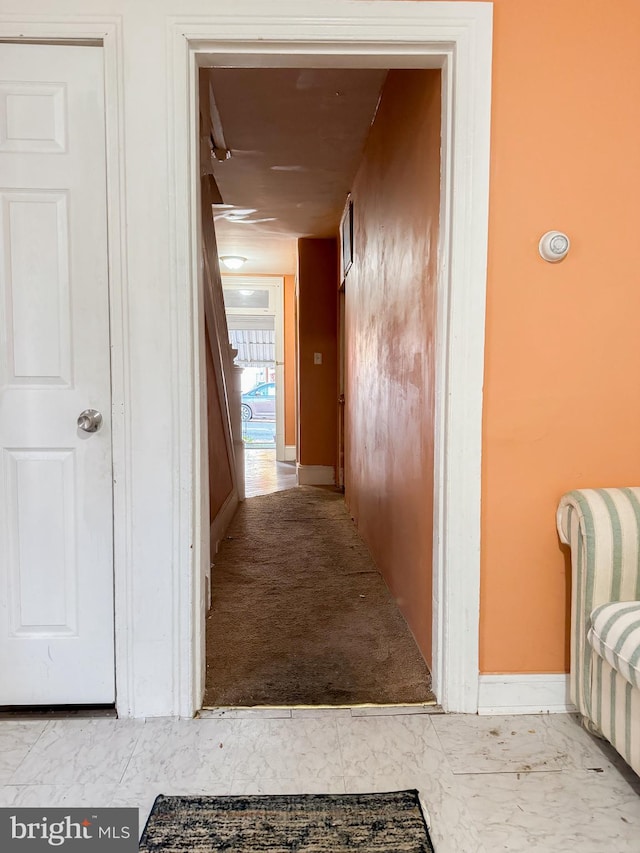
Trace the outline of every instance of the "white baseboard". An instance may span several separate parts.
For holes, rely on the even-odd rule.
[[[210,527],[210,536],[212,553],[217,553],[221,541],[224,536],[229,525],[234,516],[239,504],[239,499],[235,488],[229,496],[217,514]]]
[[[291,462],[296,462],[297,450],[296,445],[285,445],[284,461]]]
[[[335,470],[333,466],[311,465],[304,465],[297,463],[297,479],[298,485],[335,485]]]
[[[572,712],[576,710],[569,697],[569,676],[565,674],[494,674],[479,676],[478,715],[561,713]]]

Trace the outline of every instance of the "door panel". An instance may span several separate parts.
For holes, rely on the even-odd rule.
[[[2,241],[10,255],[5,284],[5,303],[8,309],[5,328],[8,339],[8,381],[12,384],[70,384],[71,353],[70,348],[70,303],[68,257],[68,215],[67,194],[58,192],[6,192],[1,192]]]
[[[0,48],[0,673],[0,705],[112,703],[115,698],[113,612],[112,482],[106,193],[102,51],[96,47],[2,44]],[[100,411],[104,419],[98,432],[85,432],[76,425],[81,411],[92,408]]]
[[[76,521],[74,496],[75,462],[73,451],[34,451],[7,451],[7,501],[11,512],[8,533],[8,551],[10,558],[10,634],[37,636],[62,635],[77,636],[77,602],[78,568],[74,534]]]

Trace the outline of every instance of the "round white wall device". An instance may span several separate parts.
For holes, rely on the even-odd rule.
[[[570,247],[570,241],[567,235],[558,231],[553,230],[545,233],[541,238],[539,242],[539,251],[540,255],[545,261],[553,263],[560,261],[567,255]]]

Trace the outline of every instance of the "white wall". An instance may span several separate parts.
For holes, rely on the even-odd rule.
[[[208,11],[211,4],[155,0],[3,0],[1,19],[10,31],[12,20],[37,22],[86,21],[91,15],[106,19],[119,16],[122,29],[120,64],[123,84],[125,210],[128,240],[124,273],[131,345],[129,377],[128,446],[132,467],[127,511],[130,519],[128,549],[129,583],[127,592],[131,631],[119,640],[126,645],[135,635],[135,643],[130,644],[130,672],[118,702],[121,715],[147,716],[180,714],[179,690],[175,677],[180,625],[175,598],[176,580],[173,570],[178,549],[189,548],[190,542],[177,542],[173,511],[174,499],[190,500],[175,489],[177,437],[172,398],[176,391],[172,289],[184,279],[180,272],[176,283],[171,271],[168,170],[167,69],[168,15]]]

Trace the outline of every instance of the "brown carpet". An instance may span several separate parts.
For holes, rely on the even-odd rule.
[[[347,514],[342,494],[329,489],[301,487],[247,499],[240,507],[214,562],[212,586],[212,606],[207,623],[207,680],[204,707],[243,705],[306,705],[403,704],[433,701],[429,673],[410,632]]]

